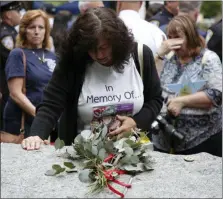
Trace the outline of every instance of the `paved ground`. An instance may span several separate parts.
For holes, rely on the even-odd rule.
[[[45,146],[39,151],[26,151],[21,149],[20,145],[10,144],[1,144],[1,198],[84,198],[88,197],[101,198],[116,198],[118,197],[106,189],[103,193],[96,196],[86,196],[87,188],[87,184],[80,182],[78,178],[77,173],[67,174],[55,177],[44,176],[44,174],[52,165],[57,163],[62,164],[65,160],[57,155],[58,154],[52,146]],[[222,198],[222,159],[205,153],[190,156],[195,160],[192,162],[187,162],[183,159],[186,156],[164,154],[157,152],[153,152],[152,154],[156,161],[153,172],[143,173],[133,178],[132,188],[127,191],[126,198],[201,198]],[[128,182],[130,176],[122,176],[122,181]],[[119,187],[120,192],[124,190]]]

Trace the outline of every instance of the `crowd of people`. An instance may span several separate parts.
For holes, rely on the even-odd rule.
[[[95,120],[96,112],[104,107],[114,106],[124,108],[131,107],[130,114],[126,115],[116,114],[117,126],[108,129],[108,136],[112,137],[137,128],[147,131],[155,150],[166,153],[173,152],[177,154],[192,154],[202,152],[207,152],[217,156],[222,156],[222,43],[222,31],[221,20],[215,24],[206,32],[200,30],[196,24],[201,2],[168,1],[148,18],[143,19],[139,14],[143,1],[118,1],[113,8],[106,8],[102,1],[79,3],[79,15],[74,17],[69,11],[58,12],[55,16],[51,25],[52,13],[38,9],[26,11],[20,20],[21,3],[13,1],[1,3],[1,61],[0,74],[1,110],[0,127],[5,136],[1,136],[1,142],[10,142],[10,136],[18,137],[24,135],[21,144],[24,149],[29,150],[39,149],[42,143],[47,143],[48,138],[53,143],[57,137],[65,141],[66,145],[70,145],[80,130],[89,129]],[[171,134],[168,138],[165,126],[161,125],[157,133],[153,133],[153,124],[157,117],[161,117],[175,128],[173,129],[184,138],[179,142],[175,142]]]

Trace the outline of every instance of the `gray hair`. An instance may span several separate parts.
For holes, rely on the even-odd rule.
[[[98,0],[94,1],[81,1],[79,0],[78,5],[79,11],[81,12],[85,12],[88,8],[92,7],[91,4],[94,3],[100,5],[99,7],[101,7],[103,4],[104,6],[103,1],[98,1],[100,0],[96,1]]]
[[[200,10],[200,9],[202,2],[203,1],[179,1],[179,8],[180,12],[183,12],[188,13],[195,10],[196,9]]]

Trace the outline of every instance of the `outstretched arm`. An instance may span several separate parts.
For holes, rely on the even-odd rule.
[[[41,143],[43,143],[43,140],[48,138],[49,135],[59,118],[63,110],[67,100],[68,94],[68,84],[69,86],[67,75],[62,70],[59,65],[55,69],[52,77],[44,91],[43,98],[43,100],[37,107],[36,117],[35,117],[31,127],[30,133],[30,137],[27,138],[23,140],[22,147],[28,150],[39,149]]]

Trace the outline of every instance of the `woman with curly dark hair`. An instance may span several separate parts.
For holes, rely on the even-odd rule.
[[[45,90],[43,101],[38,107],[37,113],[31,128],[31,136],[23,140],[22,147],[27,150],[38,149],[45,138],[47,139],[57,120],[60,118],[59,133],[60,139],[64,140],[66,145],[71,144],[78,132],[78,122],[79,118],[86,126],[94,127],[101,124],[101,121],[111,124],[114,117],[118,125],[112,124],[112,128],[108,127],[108,136],[114,136],[138,127],[138,128],[148,130],[151,124],[159,113],[162,106],[161,90],[160,83],[154,63],[152,52],[147,46],[143,46],[143,77],[143,81],[140,75],[140,66],[137,51],[137,46],[132,35],[122,21],[112,9],[104,8],[88,9],[84,14],[79,15],[62,46],[59,63],[54,72],[51,80]]]

